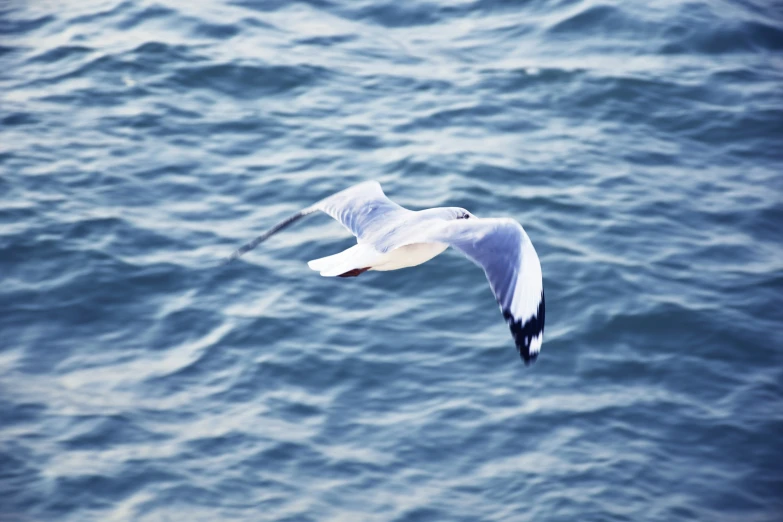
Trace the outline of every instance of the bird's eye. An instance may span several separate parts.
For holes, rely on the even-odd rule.
[[[469,219],[470,215],[469,214],[465,214],[463,217],[463,219]]]

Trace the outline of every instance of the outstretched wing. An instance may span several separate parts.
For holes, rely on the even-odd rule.
[[[357,237],[359,242],[370,242],[385,231],[395,227],[399,219],[413,212],[400,206],[388,199],[377,181],[368,181],[353,186],[332,195],[301,211],[285,219],[235,251],[223,263],[229,263],[254,248],[267,239],[305,216],[321,210],[338,221]]]
[[[424,232],[412,242],[439,242],[448,244],[458,250],[483,269],[502,312],[510,328],[520,355],[526,363],[534,362],[541,348],[545,318],[545,305],[541,266],[536,252],[528,236],[520,224],[512,219],[473,219],[448,221],[439,226]]]
[[[368,242],[382,231],[394,225],[403,215],[413,213],[388,199],[377,181],[369,181],[355,185],[322,200],[309,208],[323,211],[338,221],[362,242]]]

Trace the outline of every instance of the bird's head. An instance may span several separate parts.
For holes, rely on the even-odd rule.
[[[449,211],[449,217],[452,219],[476,219],[476,217],[470,213],[470,212],[463,208],[455,207],[450,207],[444,210]]]

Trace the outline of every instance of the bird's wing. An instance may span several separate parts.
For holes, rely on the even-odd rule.
[[[377,181],[369,181],[355,185],[322,200],[309,208],[323,211],[338,221],[362,242],[368,242],[384,230],[390,229],[402,216],[413,213],[388,199]]]
[[[493,219],[480,219],[445,221],[438,225],[411,235],[405,243],[438,242],[447,244],[455,248],[483,269],[502,312],[510,328],[520,355],[526,363],[534,362],[542,345],[545,316],[545,305],[541,266],[536,252],[527,234],[519,223],[509,218]]]
[[[256,247],[271,236],[305,216],[320,210],[331,216],[357,237],[359,242],[372,242],[387,230],[393,230],[401,218],[413,213],[388,199],[377,181],[369,181],[355,185],[336,193],[285,219],[235,251],[225,260],[224,264],[232,261]]]

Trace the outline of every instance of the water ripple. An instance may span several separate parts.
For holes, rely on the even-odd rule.
[[[196,3],[95,0],[67,6],[12,2],[0,8],[3,103],[0,155],[0,374],[0,520],[574,520],[778,520],[783,512],[780,438],[783,434],[783,338],[779,329],[783,275],[779,223],[783,222],[780,88],[783,27],[772,7],[752,2],[671,2],[649,6],[574,1],[352,2],[337,1]],[[314,216],[231,266],[216,270],[217,262],[242,241],[333,191],[365,179],[379,179],[390,196],[405,206],[459,205],[481,216],[513,216],[527,228],[543,263],[549,318],[543,354],[532,368],[521,365],[481,270],[449,253],[415,269],[338,280],[318,277],[304,263],[351,246],[345,231],[324,216]]]

